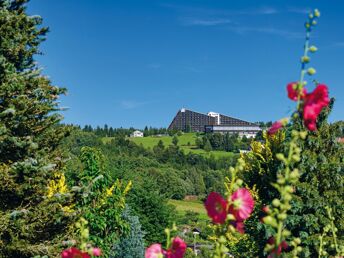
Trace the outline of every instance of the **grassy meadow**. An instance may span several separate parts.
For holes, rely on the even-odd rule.
[[[191,153],[199,154],[204,156],[208,156],[212,155],[218,158],[219,157],[230,157],[235,154],[231,153],[233,152],[218,151],[214,151],[206,152],[205,150],[201,149],[198,148],[195,143],[197,137],[196,133],[184,133],[183,135],[179,136],[178,137],[178,146],[186,153],[193,152]],[[142,144],[145,148],[149,148],[151,149],[156,145],[157,145],[160,140],[164,143],[164,147],[172,144],[172,141],[173,137],[169,136],[150,136],[146,137],[142,137],[132,138],[129,139],[139,145]],[[109,141],[106,138],[105,141]]]
[[[198,201],[194,201],[178,200],[171,200],[173,199],[169,200],[169,204],[171,204],[175,206],[178,213],[181,214],[185,214],[185,212],[189,211],[196,212],[199,214],[199,218],[206,220],[208,219],[208,217],[204,206],[202,202]]]

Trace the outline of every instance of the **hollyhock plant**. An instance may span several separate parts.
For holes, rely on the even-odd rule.
[[[215,192],[211,192],[208,197],[205,203],[205,207],[207,211],[209,217],[212,219],[213,223],[219,224],[223,224],[225,222],[227,215],[227,202],[220,194]]]
[[[74,247],[71,248],[66,250],[65,250],[61,253],[61,257],[64,258],[90,258],[90,255],[88,253],[80,251],[80,250]]]
[[[279,131],[283,126],[282,122],[281,121],[278,121],[274,122],[270,128],[269,128],[267,132],[269,136],[270,135],[273,135]]]
[[[162,255],[163,250],[161,246],[161,244],[152,244],[151,246],[146,249],[145,254],[145,258],[163,258],[163,253]]]
[[[252,197],[250,192],[245,188],[240,188],[234,192],[231,196],[231,199],[233,203],[229,208],[229,212],[234,216],[237,221],[241,221],[241,222],[248,218],[252,212],[254,207],[254,201]]]
[[[308,130],[313,131],[317,129],[316,126],[316,121],[318,116],[321,112],[324,107],[328,106],[329,102],[330,102],[328,94],[328,90],[327,86],[323,84],[319,84],[312,93],[310,93],[306,95],[304,100],[303,115],[304,123]]]
[[[298,83],[299,82],[292,82],[287,85],[287,90],[289,99],[294,100],[292,101],[297,101],[298,99],[299,94],[299,90],[297,89]],[[300,96],[300,99],[302,99],[306,96],[307,92],[305,88],[302,88]]]
[[[184,255],[186,251],[187,246],[186,244],[181,238],[177,237],[173,239],[173,240],[171,248],[166,251],[163,251],[164,254],[166,258],[183,258]]]

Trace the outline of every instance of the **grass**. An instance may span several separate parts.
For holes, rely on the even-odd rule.
[[[169,200],[169,203],[175,206],[178,213],[183,214],[185,214],[185,212],[190,211],[196,212],[198,213],[200,218],[205,220],[208,219],[207,213],[202,202],[198,201],[194,201],[176,200],[171,200],[173,199]]]
[[[214,151],[206,152],[205,150],[197,148],[196,144],[195,143],[197,137],[196,133],[184,133],[183,135],[179,136],[178,137],[178,146],[186,153],[192,152],[193,153],[208,157],[212,154],[215,158],[224,157],[229,157],[233,155],[234,154],[230,152],[220,151]],[[129,139],[139,145],[142,144],[144,148],[148,148],[152,149],[155,145],[157,145],[160,140],[164,143],[164,147],[172,144],[172,138],[174,137],[168,136],[150,136],[146,137],[142,137],[132,138]]]

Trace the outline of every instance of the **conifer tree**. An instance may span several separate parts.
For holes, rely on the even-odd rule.
[[[58,254],[58,245],[66,230],[69,215],[62,210],[64,200],[64,196],[47,198],[47,188],[49,180],[58,170],[62,159],[56,151],[56,147],[67,132],[63,126],[57,126],[62,117],[57,113],[59,109],[57,100],[60,94],[64,94],[66,90],[52,85],[49,79],[42,75],[40,69],[34,61],[34,56],[39,53],[39,47],[49,29],[41,26],[43,20],[37,16],[29,16],[26,12],[26,6],[27,0],[0,0],[0,257],[31,257],[37,255],[47,255],[51,257]]]

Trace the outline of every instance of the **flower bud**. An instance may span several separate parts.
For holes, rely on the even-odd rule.
[[[301,134],[300,135],[301,139],[305,139],[307,136],[307,131],[303,131],[299,133]]]
[[[286,191],[290,193],[293,193],[294,191],[293,187],[289,185],[285,187]]]
[[[237,179],[236,183],[240,186],[243,184],[243,180],[239,179]]]
[[[316,17],[320,17],[320,11],[317,9],[315,9],[314,12],[314,16]]]
[[[274,199],[272,202],[273,206],[278,207],[280,204],[280,200],[278,199]]]
[[[285,159],[284,155],[281,153],[277,153],[276,156],[277,159],[282,161],[283,160]]]
[[[299,177],[299,173],[298,169],[294,169],[290,174],[290,178],[293,179],[297,179]]]
[[[295,155],[292,156],[293,160],[297,162],[300,161],[301,157],[300,159],[300,156],[295,154]]]
[[[277,225],[277,222],[276,221],[273,217],[269,216],[267,216],[263,218],[263,222],[268,225],[270,225],[274,227],[278,226]]]
[[[311,12],[309,15],[310,20],[311,19],[315,18],[314,17],[314,16]]]
[[[295,238],[294,240],[296,244],[299,244],[297,245],[301,244],[301,239],[299,238]]]
[[[264,206],[262,209],[263,212],[268,213],[270,212],[270,210],[269,206]]]
[[[284,229],[282,232],[282,235],[285,237],[287,237],[291,235],[291,232],[288,230]]]
[[[309,29],[311,25],[309,24],[311,23],[306,22],[305,25],[306,28]]]
[[[286,183],[284,182],[287,181],[283,178],[279,178],[277,181],[277,183],[282,185]]]
[[[317,21],[315,20],[314,21],[313,19],[312,24],[314,27],[317,23]]]
[[[234,221],[235,219],[234,215],[229,213],[227,216],[227,219],[231,221]]]
[[[287,201],[291,201],[292,197],[289,193],[287,195],[286,193],[284,199]]]
[[[319,49],[315,46],[313,44],[310,48],[309,46],[309,51],[313,53],[317,51]]]
[[[89,230],[88,229],[85,229],[81,232],[81,236],[86,239],[89,238]]]
[[[301,58],[301,62],[304,63],[309,63],[310,61],[310,57],[306,56],[304,56]]]
[[[311,67],[311,68],[308,69],[307,72],[309,75],[313,75],[317,72],[316,71],[315,69]]]
[[[288,217],[287,216],[284,212],[283,214],[278,214],[277,218],[278,216],[278,219],[283,220],[284,220]]]
[[[301,252],[302,251],[302,247],[300,246],[299,246],[296,248],[297,252]]]

